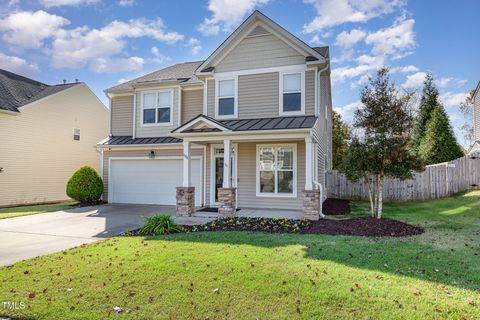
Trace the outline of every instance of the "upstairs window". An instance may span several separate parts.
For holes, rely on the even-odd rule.
[[[298,72],[296,73],[285,73],[281,74],[280,95],[280,115],[297,114],[304,114],[304,108],[303,98],[304,77],[303,72]]]
[[[223,80],[217,80],[217,93],[216,114],[216,118],[231,118],[237,116],[237,112],[236,89],[236,83],[235,79],[227,79]]]
[[[172,106],[173,94],[172,90],[164,90],[160,91],[151,91],[142,93],[142,122],[144,125],[167,124],[172,124],[172,117],[171,113]]]

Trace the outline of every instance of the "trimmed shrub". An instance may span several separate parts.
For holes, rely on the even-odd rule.
[[[139,233],[143,235],[157,235],[168,234],[176,232],[182,231],[182,227],[174,222],[170,216],[164,215],[156,215],[145,218],[145,223],[143,227],[139,229]]]
[[[69,197],[83,203],[86,202],[93,202],[99,200],[103,192],[103,182],[101,178],[94,168],[90,166],[83,166],[76,171],[70,178],[67,184],[66,192]]]

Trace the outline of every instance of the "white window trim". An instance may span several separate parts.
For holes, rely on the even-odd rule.
[[[300,70],[296,71],[283,71],[279,72],[279,115],[282,116],[286,116],[305,115],[305,70]],[[299,111],[288,111],[284,112],[283,109],[283,81],[284,75],[294,74],[298,74],[299,72],[301,76],[301,110]]]
[[[173,87],[168,89],[154,90],[140,91],[140,127],[173,126],[173,103],[174,91]],[[153,108],[146,108],[149,109],[155,109],[155,123],[151,123],[145,124],[143,119],[144,115],[144,105],[143,103],[144,95],[154,93],[156,94],[156,100],[158,104],[158,94],[162,92],[169,92],[170,96],[170,122],[157,123],[158,113],[158,108],[166,108],[157,106]]]
[[[297,144],[257,144],[256,149],[256,196],[259,197],[285,198],[297,198],[297,169],[298,171],[297,162]],[[260,148],[269,147],[274,148],[275,152],[275,160],[277,160],[277,149],[280,147],[291,147],[293,150],[293,194],[277,193],[260,193],[260,168],[259,164],[260,158]],[[276,180],[277,174],[275,174],[275,186],[277,181]],[[279,172],[276,169],[275,172]]]
[[[238,117],[238,76],[234,76],[230,77],[221,77],[215,78],[215,118],[218,119],[234,119]],[[219,98],[220,98],[218,94],[219,92],[219,83],[220,81],[224,81],[227,80],[233,80],[234,82],[234,114],[232,115],[219,115]],[[223,97],[221,98],[225,98],[227,97]]]

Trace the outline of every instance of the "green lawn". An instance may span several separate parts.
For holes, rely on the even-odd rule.
[[[48,212],[69,209],[75,206],[76,202],[72,201],[63,202],[52,204],[47,204],[27,206],[22,206],[7,208],[0,208],[0,219],[10,218],[14,217],[30,215]]]
[[[103,319],[107,318],[146,319],[321,319],[479,319],[480,312],[480,191],[455,198],[431,202],[385,205],[385,216],[421,225],[427,229],[424,235],[408,238],[372,238],[287,234],[279,235],[231,232],[180,234],[150,238],[114,238],[57,254],[22,262],[0,270],[0,301],[23,301],[28,308],[21,310],[0,310],[0,314],[29,318],[64,319]],[[365,214],[366,204],[354,203],[354,215]],[[112,312],[113,306],[121,306],[124,311],[120,315]]]

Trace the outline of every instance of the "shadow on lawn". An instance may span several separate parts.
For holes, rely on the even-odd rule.
[[[474,229],[470,223],[458,224],[452,229],[443,216],[434,221],[428,220],[418,221],[427,229],[423,235],[403,238],[375,238],[343,236],[288,234],[277,234],[242,232],[202,232],[156,237],[148,237],[147,240],[153,241],[158,240],[218,244],[245,245],[269,248],[292,246],[303,246],[305,257],[322,261],[330,261],[353,267],[435,282],[445,285],[451,285],[480,292],[480,257],[479,230]],[[478,217],[478,208],[472,208],[463,212],[462,215]],[[463,232],[462,237],[458,237],[459,232]]]

